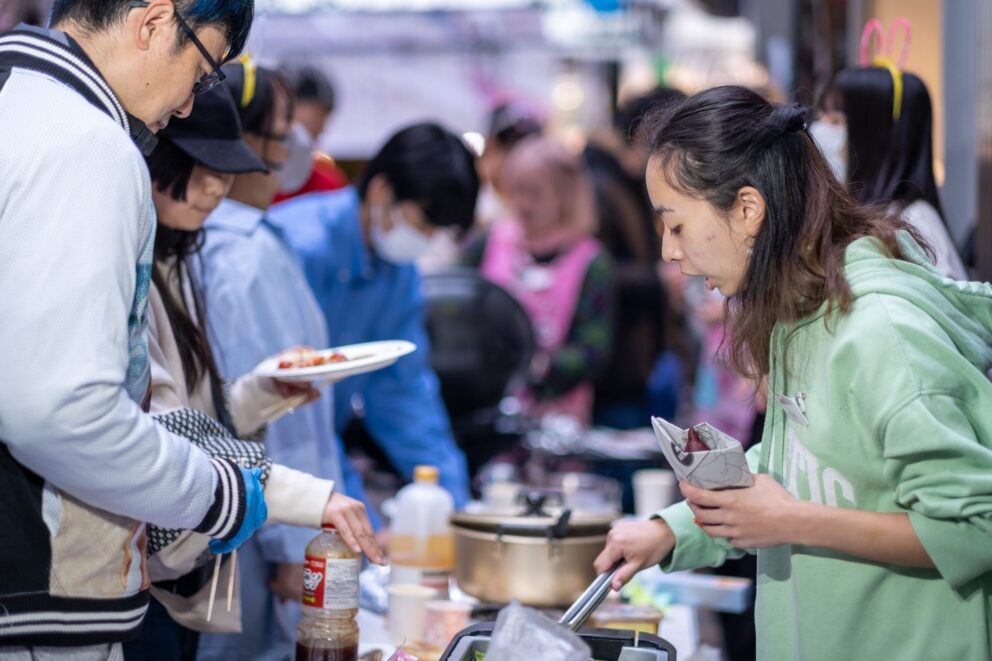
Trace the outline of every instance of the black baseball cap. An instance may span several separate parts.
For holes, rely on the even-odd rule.
[[[226,86],[220,85],[196,97],[191,114],[183,119],[174,119],[157,135],[171,143],[199,164],[218,172],[237,174],[253,172],[269,172],[264,164],[242,139],[243,132],[237,108]]]

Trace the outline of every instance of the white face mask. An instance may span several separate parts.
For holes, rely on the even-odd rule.
[[[381,207],[375,207],[371,210],[372,218],[371,238],[376,253],[385,260],[395,264],[402,264],[411,263],[419,259],[429,252],[432,246],[431,237],[413,228],[398,214],[390,207],[390,214],[394,226],[387,232],[382,229],[383,212]]]
[[[846,174],[847,133],[846,126],[828,123],[821,120],[816,120],[809,126],[809,132],[819,147],[834,174],[842,183],[846,181]]]
[[[313,166],[312,141],[310,134],[300,123],[294,123],[289,132],[287,144],[289,156],[278,172],[281,193],[292,193],[302,188],[311,175]]]

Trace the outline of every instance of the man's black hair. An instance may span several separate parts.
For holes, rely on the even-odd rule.
[[[297,102],[307,102],[319,104],[329,112],[333,112],[336,106],[336,94],[333,84],[325,73],[316,67],[308,64],[296,63],[288,63],[281,66],[279,70],[292,91]]]
[[[174,0],[176,10],[194,31],[207,26],[216,27],[225,33],[228,43],[227,60],[235,57],[243,50],[249,34],[254,15],[254,0]],[[123,21],[131,8],[129,0],[53,0],[50,23],[56,27],[61,23],[71,20],[89,35],[97,34]],[[184,30],[177,29],[177,47],[183,47],[190,38]]]
[[[381,173],[392,188],[396,201],[408,200],[419,204],[431,224],[442,227],[450,226],[465,230],[473,224],[475,207],[479,188],[479,180],[473,155],[460,137],[433,123],[423,123],[410,126],[393,135],[373,158],[361,176],[357,185],[360,197],[364,200],[370,180]]]

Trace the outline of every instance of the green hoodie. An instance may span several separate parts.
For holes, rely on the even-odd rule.
[[[954,282],[939,275],[907,234],[899,238],[912,262],[891,259],[874,239],[858,239],[847,249],[845,274],[855,296],[848,314],[826,318],[825,309],[790,327],[776,326],[772,336],[768,411],[761,444],[748,451],[753,470],[770,473],[797,498],[833,506],[880,512],[908,512],[914,529],[937,568],[928,570],[885,565],[814,547],[782,546],[758,550],[757,611],[758,659],[771,661],[836,659],[985,661],[992,658],[992,386],[985,374],[992,365],[992,285]],[[676,533],[676,548],[662,566],[667,571],[718,565],[745,552],[704,535],[684,503],[659,513]],[[806,422],[798,406],[783,405],[783,399],[803,399]]]

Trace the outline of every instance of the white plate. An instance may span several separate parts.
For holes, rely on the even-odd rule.
[[[261,376],[273,378],[288,382],[313,382],[328,379],[339,380],[348,377],[385,368],[395,363],[398,359],[415,351],[417,346],[411,342],[400,340],[391,340],[343,346],[316,352],[327,356],[336,352],[344,355],[349,360],[312,367],[279,369],[278,364],[282,360],[278,357],[268,358],[256,367],[255,372]]]

